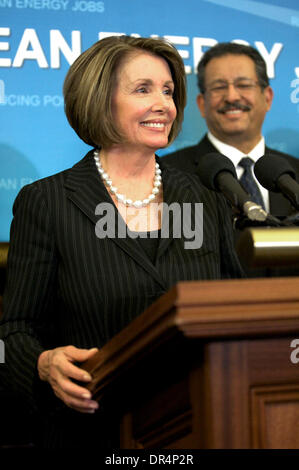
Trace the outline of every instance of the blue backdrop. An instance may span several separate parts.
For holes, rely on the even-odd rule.
[[[244,41],[258,48],[266,60],[269,74],[274,92],[274,103],[264,125],[264,133],[268,145],[299,157],[299,59],[298,55],[299,37],[299,0],[266,0],[262,1],[234,0],[154,0],[148,2],[140,0],[0,0],[0,160],[0,241],[8,241],[12,212],[12,204],[18,192],[23,185],[71,166],[85,154],[89,147],[82,143],[67,123],[63,110],[62,87],[64,78],[69,66],[80,53],[96,41],[108,34],[124,33],[131,35],[168,37],[180,51],[185,63],[188,80],[188,99],[183,130],[173,145],[159,154],[163,155],[175,149],[196,143],[206,131],[205,124],[198,111],[195,100],[197,92],[195,68],[203,52],[218,41]]]

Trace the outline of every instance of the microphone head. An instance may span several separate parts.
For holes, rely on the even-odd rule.
[[[284,158],[280,156],[275,154],[270,153],[260,158],[256,163],[254,167],[254,172],[258,180],[264,188],[265,187],[268,191],[281,192],[277,184],[278,179],[283,175],[288,175],[296,181],[296,173],[293,168],[288,161]]]
[[[218,192],[217,177],[220,172],[229,172],[233,177],[237,179],[235,168],[231,160],[224,155],[219,153],[210,153],[200,157],[196,172],[199,177],[201,181],[206,187]]]

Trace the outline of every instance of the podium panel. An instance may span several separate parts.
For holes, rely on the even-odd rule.
[[[299,418],[299,364],[291,362],[291,342],[299,336],[299,278],[287,278],[186,282],[179,283],[150,307],[101,349],[97,355],[82,366],[94,376],[90,388],[96,398],[104,403],[119,420],[120,448],[223,449],[248,449],[299,448],[298,428]]]

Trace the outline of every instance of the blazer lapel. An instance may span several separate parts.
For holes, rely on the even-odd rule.
[[[207,136],[207,134],[205,134],[205,135],[198,144],[196,148],[196,152],[194,152],[194,165],[197,167],[200,157],[207,154],[211,153],[218,152],[218,151],[210,141]]]
[[[97,206],[101,203],[107,203],[111,209],[114,209],[115,236],[109,239],[116,244],[132,258],[156,280],[164,290],[168,288],[161,278],[157,269],[150,261],[139,244],[138,240],[126,236],[126,231],[127,227],[107,191],[99,175],[94,162],[92,150],[78,163],[68,171],[68,176],[65,185],[67,196],[91,221],[96,226],[100,216],[95,213]],[[119,233],[123,234],[123,238],[118,236]]]
[[[176,231],[182,231],[182,203],[190,202],[192,198],[190,197],[191,193],[190,183],[188,179],[184,177],[183,173],[179,174],[180,178],[178,182],[177,172],[178,171],[163,164],[163,159],[159,159],[159,163],[162,170],[163,184],[163,200],[166,206],[162,216],[161,238],[158,249],[156,260],[163,255],[173,241]],[[179,202],[178,210],[171,211],[171,209]]]
[[[94,224],[99,220],[95,213],[96,208],[99,203],[106,202],[114,203],[109,196],[99,176],[93,160],[93,151],[90,151],[83,159],[72,168],[68,172],[67,178],[65,183],[65,187],[67,192],[67,196]]]

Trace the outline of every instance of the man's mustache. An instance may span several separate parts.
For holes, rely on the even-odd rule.
[[[250,111],[250,106],[244,104],[238,103],[240,102],[236,102],[234,103],[226,103],[223,107],[218,110],[219,113],[224,113],[231,110],[235,110]]]

